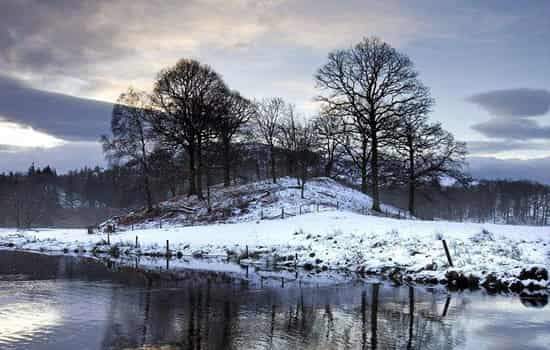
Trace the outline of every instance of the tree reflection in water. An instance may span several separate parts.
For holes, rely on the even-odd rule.
[[[548,302],[548,295],[527,293],[517,296],[490,296],[482,292],[454,294],[409,287],[394,287],[384,284],[353,283],[320,287],[280,287],[251,288],[219,273],[189,272],[183,281],[154,282],[134,268],[119,268],[111,263],[110,267],[93,261],[68,257],[50,257],[14,252],[0,252],[0,297],[4,312],[8,314],[18,305],[54,308],[60,322],[43,325],[43,329],[29,337],[21,332],[8,339],[0,333],[0,348],[17,349],[48,349],[47,345],[54,341],[57,350],[74,349],[80,344],[97,344],[100,349],[402,349],[452,349],[458,347],[474,347],[478,344],[498,348],[505,345],[512,348],[532,348],[549,343],[550,317],[545,307]],[[33,313],[18,311],[17,320],[22,324],[35,320]],[[19,338],[29,342],[22,345]],[[28,307],[16,310],[32,310]]]
[[[287,289],[277,288],[254,290],[228,284],[217,285],[206,279],[181,284],[175,288],[150,287],[137,290],[122,288],[113,289],[110,318],[104,338],[104,348],[139,348],[146,345],[163,344],[175,349],[287,349],[346,349],[351,348],[374,349],[398,348],[417,349],[451,349],[464,342],[464,335],[459,321],[445,322],[446,312],[459,312],[461,305],[449,306],[450,297],[422,292],[413,288],[394,288],[379,284],[345,287]]]

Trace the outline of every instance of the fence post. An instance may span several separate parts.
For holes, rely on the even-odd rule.
[[[339,201],[337,201],[336,204],[336,209],[339,210]]]
[[[166,256],[170,256],[169,241],[170,240],[166,240]]]
[[[245,248],[245,254],[247,260],[249,257],[249,252],[248,245],[246,245]]]
[[[454,267],[452,261],[448,247],[445,239],[442,239],[442,242],[446,255],[448,261],[450,266],[453,267]]]
[[[163,217],[159,216],[159,228],[162,228],[162,218]]]
[[[319,212],[319,204],[317,201],[317,204],[316,211]]]
[[[135,248],[138,248],[139,244],[138,246],[138,237],[136,234],[135,241]]]
[[[107,232],[107,244],[110,245],[110,234],[111,233]]]
[[[285,207],[281,208],[281,219],[284,219],[284,213],[285,215],[284,208]]]
[[[263,212],[263,208],[261,208],[260,216],[260,220],[263,220],[264,217]]]
[[[299,215],[302,215],[302,207],[303,206],[299,205]]]

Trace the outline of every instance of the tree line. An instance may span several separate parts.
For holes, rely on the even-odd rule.
[[[58,227],[80,227],[96,224],[112,216],[145,206],[146,202],[142,191],[142,177],[135,171],[133,163],[107,168],[86,168],[59,175],[50,165],[42,168],[31,165],[26,173],[0,174],[0,226],[25,228],[53,226]],[[490,180],[482,180],[465,185],[455,184],[451,186],[442,186],[439,182],[425,183],[419,188],[417,217],[428,219],[442,219],[454,221],[481,222],[527,225],[548,225],[550,221],[550,186],[528,181]],[[186,189],[185,181],[179,176],[181,171],[177,166],[182,160],[175,162],[157,161],[156,156],[152,167],[157,170],[151,177],[151,193],[155,201],[165,200]],[[260,150],[253,145],[247,145],[231,165],[239,170],[240,177],[238,181],[246,182],[258,179],[270,179],[269,164],[264,164],[258,175],[255,157],[259,152],[267,155],[267,149]],[[381,197],[384,202],[399,207],[405,207],[408,203],[408,188],[405,184],[382,187]],[[351,167],[349,161],[345,163],[336,162],[332,173],[345,179],[354,179],[338,169]],[[318,163],[314,168],[314,176],[324,174],[326,164]],[[277,163],[284,164],[286,157],[278,151]],[[219,172],[213,176],[214,181],[223,181],[223,173]],[[360,188],[360,182],[347,184]],[[283,166],[281,170],[285,176],[286,172]]]
[[[346,180],[357,176],[361,191],[373,196],[373,211],[380,211],[380,190],[385,187],[406,185],[408,191],[407,209],[414,215],[416,211],[416,191],[421,186],[445,176],[464,182],[469,178],[463,173],[465,146],[439,124],[428,120],[434,101],[428,88],[423,85],[409,57],[377,38],[366,38],[351,48],[330,52],[326,63],[317,70],[314,79],[319,93],[316,99],[319,109],[315,115],[307,117],[297,112],[295,106],[279,97],[251,99],[228,87],[222,76],[211,67],[191,59],[184,59],[159,72],[151,92],[129,90],[121,95],[113,109],[111,135],[102,137],[105,153],[112,163],[132,167],[141,180],[145,205],[151,210],[155,204],[151,182],[157,169],[153,162],[154,155],[163,154],[174,164],[176,177],[182,180],[174,191],[208,199],[209,189],[221,175],[224,187],[246,178],[251,166],[255,167],[258,179],[263,174],[275,183],[280,175],[295,176],[303,189],[309,177],[321,174]]]

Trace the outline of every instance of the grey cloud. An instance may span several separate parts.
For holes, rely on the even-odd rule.
[[[498,117],[521,117],[538,116],[546,114],[550,109],[550,93],[548,90],[524,88],[518,89],[496,90],[474,95],[468,98],[468,101],[475,103],[491,114]]]
[[[467,142],[467,147],[470,154],[478,154],[497,153],[509,151],[526,150],[546,150],[550,149],[550,143],[542,142],[543,143],[528,141],[524,142],[511,140],[492,140],[490,141],[471,141]]]
[[[468,161],[470,173],[474,178],[481,179],[509,179],[516,180],[527,179],[547,184],[550,184],[550,157],[524,160],[518,159],[499,159],[492,157],[469,157]]]
[[[10,121],[30,126],[36,129],[67,140],[98,140],[101,134],[108,133],[112,108],[113,104],[33,89],[15,80],[0,76],[0,116]]]
[[[60,72],[71,70],[78,66],[89,63],[101,53],[111,55],[119,54],[107,39],[112,37],[117,30],[115,26],[97,25],[91,25],[91,19],[104,1],[80,1],[58,0],[51,1],[29,0],[18,1],[8,0],[2,2],[2,10],[0,14],[0,62],[4,63],[7,67],[19,70],[36,70]]]
[[[494,118],[489,121],[473,125],[472,128],[477,131],[488,137],[494,138],[523,140],[538,139],[546,139],[550,138],[550,127],[546,126],[541,126],[537,121],[524,118],[518,119]]]

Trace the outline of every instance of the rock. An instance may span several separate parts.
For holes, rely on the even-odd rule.
[[[522,282],[518,279],[515,279],[515,280],[509,283],[508,282],[508,287],[512,292],[517,293],[521,292],[524,288],[524,286]]]
[[[389,272],[388,277],[390,280],[397,284],[402,284],[403,280],[403,276],[401,271],[399,268],[395,268]]]
[[[308,271],[314,270],[312,269],[314,268],[313,264],[309,263],[305,263],[303,266],[303,268]]]
[[[425,270],[430,271],[436,271],[437,269],[437,263],[433,262],[429,264],[428,263],[425,267]]]
[[[445,276],[447,280],[449,289],[464,289],[469,288],[473,289],[478,288],[479,284],[479,278],[470,274],[469,276],[465,276],[462,272],[458,272],[453,270],[447,272]]]
[[[527,280],[529,279],[539,281],[544,280],[548,280],[548,271],[543,267],[538,266],[534,266],[528,269],[522,269],[519,275],[519,279],[522,280]]]
[[[492,293],[496,293],[501,291],[502,289],[502,284],[498,278],[495,273],[489,273],[491,274],[487,275],[481,285],[484,288],[489,292]]]

